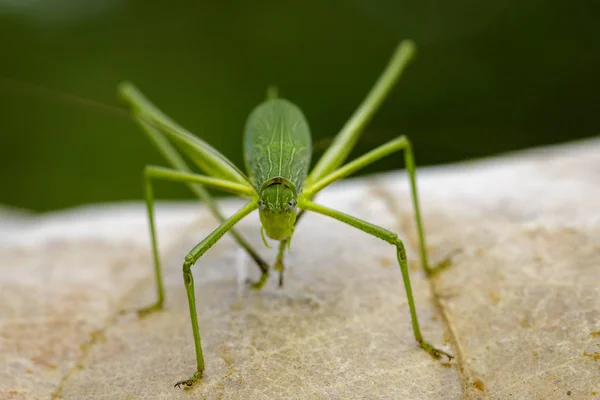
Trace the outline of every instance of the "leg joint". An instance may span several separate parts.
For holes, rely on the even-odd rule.
[[[398,257],[403,261],[405,261],[407,260],[405,248],[403,243],[396,235],[394,242],[394,244],[397,248],[398,253]]]
[[[154,167],[150,165],[146,165],[143,170],[143,178],[145,185],[149,188],[151,184],[152,179],[154,176]],[[152,189],[147,189],[150,190]]]
[[[184,273],[188,273],[191,271],[191,267],[194,263],[195,261],[192,255],[187,255],[183,264],[183,271]]]
[[[146,179],[150,178],[153,168],[154,170],[153,166],[149,165],[145,165],[143,171],[143,173],[146,178]]]
[[[406,147],[411,147],[411,143],[409,139],[406,135],[400,135],[395,141],[404,143]]]
[[[189,270],[190,268],[195,262],[196,261],[193,255],[189,254],[185,257],[184,261],[184,265],[183,268]]]

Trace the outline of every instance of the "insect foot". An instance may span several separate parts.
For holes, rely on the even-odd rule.
[[[247,279],[246,282],[253,290],[257,290],[257,291],[262,289],[266,283],[268,279],[269,275],[268,273],[263,273],[258,281],[252,281],[251,279]]]
[[[449,254],[449,255],[439,262],[433,266],[429,266],[426,268],[426,272],[429,277],[433,276],[446,269],[451,266],[452,266],[452,260],[454,256],[462,251],[462,249],[457,249],[453,251]]]
[[[178,382],[173,386],[178,388],[182,386],[185,388],[190,388],[198,381],[202,378],[202,373],[201,371],[197,371],[192,377],[186,380],[180,381]]]
[[[143,308],[138,310],[137,311],[139,318],[143,318],[152,313],[162,310],[163,306],[162,302],[158,302],[148,307]]]
[[[439,359],[443,355],[449,358],[447,359],[451,361],[454,357],[448,353],[445,352],[434,347],[430,344],[422,340],[420,342],[419,340],[420,347],[432,355],[434,358]]]

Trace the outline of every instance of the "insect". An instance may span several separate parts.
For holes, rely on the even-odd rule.
[[[252,212],[258,210],[261,223],[261,234],[266,245],[265,235],[281,243],[274,267],[279,273],[279,284],[282,284],[284,266],[283,254],[302,215],[307,211],[318,213],[338,220],[387,242],[395,248],[407,296],[415,339],[421,348],[437,358],[444,355],[451,359],[451,355],[433,346],[424,339],[421,333],[411,288],[404,245],[395,233],[365,221],[313,202],[314,197],[327,186],[358,171],[381,158],[402,150],[410,180],[412,199],[418,231],[423,268],[430,274],[436,269],[428,264],[416,183],[415,165],[411,144],[407,137],[401,136],[348,163],[344,163],[365,127],[399,78],[402,72],[414,55],[416,45],[411,41],[403,41],[397,47],[389,63],[374,86],[311,171],[311,137],[308,123],[302,111],[290,101],[278,97],[274,91],[270,91],[267,99],[253,110],[247,120],[244,133],[244,156],[247,175],[218,151],[171,120],[146,99],[133,84],[126,82],[120,84],[118,89],[120,96],[129,106],[131,115],[173,167],[146,166],[144,184],[156,279],[157,302],[139,311],[142,316],[162,309],[165,299],[154,217],[154,201],[152,181],[163,180],[186,183],[195,194],[206,202],[221,224],[189,252],[183,263],[183,279],[187,294],[196,355],[196,371],[187,379],[177,382],[175,386],[191,387],[202,378],[205,367],[197,316],[192,266],[227,232],[232,232],[237,241],[255,261],[261,270],[260,280],[251,283],[252,288],[260,290],[269,278],[269,266],[233,228],[237,223]],[[229,218],[224,218],[207,192],[206,188],[228,192],[248,199],[247,203]],[[190,158],[206,175],[193,173],[176,150],[173,144]]]

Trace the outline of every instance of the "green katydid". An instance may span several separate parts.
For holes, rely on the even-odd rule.
[[[411,144],[407,137],[401,136],[344,165],[345,161],[365,127],[395,84],[415,52],[413,41],[404,41],[399,44],[388,65],[370,92],[310,172],[311,140],[309,126],[301,110],[291,102],[277,97],[276,90],[269,90],[267,100],[253,110],[247,120],[244,136],[244,154],[247,176],[214,148],[176,124],[154,106],[130,82],[119,85],[119,96],[128,103],[133,117],[167,159],[173,168],[150,166],[145,167],[145,198],[149,220],[158,298],[156,303],[139,311],[141,315],[160,310],[164,303],[164,293],[154,218],[153,180],[165,180],[185,183],[201,198],[205,200],[221,224],[189,252],[183,263],[183,279],[187,294],[196,355],[196,371],[190,378],[177,382],[175,386],[191,386],[201,379],[205,368],[197,317],[193,275],[191,268],[226,232],[233,232],[236,239],[258,264],[262,273],[260,279],[252,284],[253,289],[260,289],[266,282],[269,275],[269,267],[232,227],[253,211],[258,210],[262,226],[260,234],[281,242],[274,269],[279,270],[281,286],[283,269],[283,253],[293,234],[296,225],[305,211],[312,211],[338,220],[387,242],[395,247],[409,305],[414,336],[420,347],[435,357],[452,356],[426,342],[421,333],[411,288],[404,245],[395,233],[347,214],[313,203],[314,197],[327,186],[390,154],[403,150],[406,168],[409,176],[423,268],[429,275],[437,270],[428,263],[416,184],[415,165]],[[220,190],[250,199],[244,206],[227,219],[221,215],[205,188]],[[208,175],[193,174],[171,143],[172,142]]]

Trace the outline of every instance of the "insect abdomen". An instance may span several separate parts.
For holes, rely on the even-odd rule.
[[[265,102],[256,107],[249,116],[246,125],[244,135],[244,157],[248,175],[252,183],[258,190],[263,183],[274,177],[284,177],[295,185],[298,192],[300,192],[307,175],[312,151],[310,130],[304,114],[295,104],[283,99],[273,99]]]

